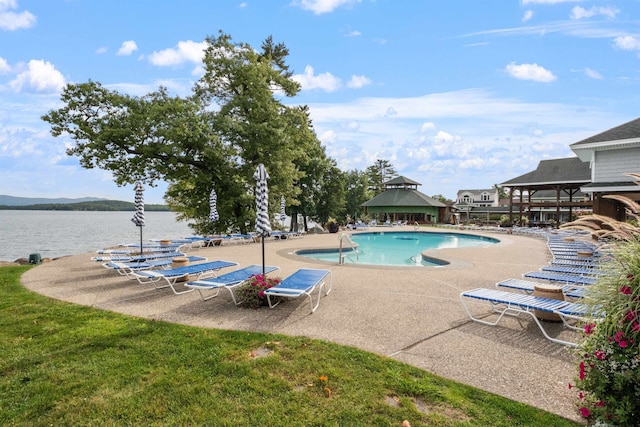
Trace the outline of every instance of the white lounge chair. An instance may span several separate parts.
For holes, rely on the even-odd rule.
[[[174,287],[178,280],[192,275],[196,276],[196,281],[204,276],[210,274],[214,274],[221,269],[238,265],[239,263],[227,261],[220,260],[163,270],[134,271],[132,274],[139,282],[144,284],[149,283],[153,284],[156,289],[163,289],[169,286],[176,295],[194,291],[196,289],[190,288],[183,291],[177,291]],[[158,282],[165,280],[166,285],[158,286]]]
[[[504,315],[518,316],[524,314],[531,316],[545,337],[553,342],[573,347],[578,344],[550,336],[534,312],[539,311],[557,314],[565,326],[574,330],[581,330],[575,325],[568,322],[571,320],[588,321],[587,306],[583,304],[510,292],[481,288],[460,293],[460,298],[464,308],[471,320],[483,324],[491,326],[497,325]],[[499,315],[495,321],[482,320],[472,315],[466,303],[466,299],[475,299],[489,302],[493,312]]]
[[[303,295],[308,296],[312,313],[316,310],[320,302],[321,294],[327,278],[329,282],[325,295],[330,293],[332,286],[332,279],[330,270],[301,268],[285,278],[277,285],[265,291],[270,309],[280,304],[280,300],[272,301],[271,297],[290,298],[296,298]],[[318,287],[318,294],[316,304],[313,304],[312,293]]]
[[[205,301],[218,296],[220,289],[226,289],[230,292],[233,302],[237,305],[243,301],[237,301],[234,293],[234,289],[242,284],[253,276],[263,274],[263,269],[262,265],[252,265],[211,278],[187,282],[184,286],[198,291],[203,301]],[[264,266],[265,273],[269,273],[279,269],[279,267],[273,266]],[[206,296],[205,293],[214,292]]]

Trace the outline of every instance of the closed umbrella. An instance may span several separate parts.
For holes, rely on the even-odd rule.
[[[286,218],[285,206],[286,204],[285,197],[281,195],[280,217],[280,221],[282,222],[282,226],[284,227],[284,222]]]
[[[268,191],[267,182],[269,176],[263,164],[259,164],[253,176],[256,181],[256,189],[255,193],[256,199],[256,209],[257,213],[256,224],[256,234],[261,237],[262,253],[262,259],[263,275],[265,275],[265,265],[264,242],[264,238],[269,236],[271,232],[271,228],[268,211]]]
[[[211,223],[217,222],[219,219],[219,215],[217,209],[217,195],[215,189],[212,189],[210,196],[209,203],[210,201],[210,214],[209,219]]]
[[[144,209],[144,195],[143,197],[144,189],[142,183],[138,181],[135,185],[134,189],[135,193],[135,197],[134,202],[135,212],[133,217],[131,220],[136,226],[140,227],[140,253],[142,254],[143,250],[142,235],[142,228],[145,224]]]

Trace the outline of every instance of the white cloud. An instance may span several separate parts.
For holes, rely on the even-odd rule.
[[[614,46],[623,50],[640,50],[640,39],[636,38],[637,37],[626,35],[628,36],[621,36],[614,38]]]
[[[26,87],[34,90],[38,92],[60,92],[63,88],[65,84],[65,80],[63,76],[50,62],[42,60],[30,60],[27,69],[19,73],[8,85],[16,92],[20,92]]]
[[[207,42],[196,42],[189,40],[185,41],[179,42],[175,48],[171,48],[159,51],[155,51],[149,56],[149,60],[153,65],[162,66],[175,66],[187,62],[198,64],[202,62],[204,56],[204,52],[207,46]]]
[[[30,28],[36,24],[36,17],[28,11],[19,12],[17,13],[12,11],[17,8],[17,0],[0,0],[0,29],[11,31],[27,28]]]
[[[597,71],[590,68],[585,68],[584,71],[585,75],[586,75],[591,78],[596,79],[603,79],[603,76]]]
[[[350,7],[357,3],[361,3],[361,0],[294,0],[291,4],[294,6],[302,8],[304,10],[309,10],[318,15],[325,13],[332,12],[339,7],[344,6]]]
[[[128,56],[132,54],[134,52],[138,50],[138,47],[135,41],[131,40],[127,40],[129,41],[124,41],[121,46],[117,53],[117,55],[122,56]]]
[[[246,2],[241,2],[239,5],[240,8],[246,8],[248,7],[248,3]]]
[[[108,49],[106,46],[102,46],[97,49],[96,50],[96,54],[103,54],[107,53]]]
[[[7,62],[4,58],[0,57],[0,74],[6,74],[10,72],[11,70],[11,68]]]
[[[534,13],[532,10],[526,10],[521,21],[526,22],[533,18]]]
[[[586,9],[580,6],[575,6],[571,11],[570,18],[576,20],[593,17],[593,16],[602,15],[612,19],[619,13],[619,10],[611,7],[596,7],[594,6],[589,9]]]
[[[539,82],[551,82],[556,80],[556,76],[552,73],[544,68],[536,64],[516,64],[513,62],[506,66],[506,70],[508,74],[515,78],[523,80],[531,80]]]
[[[350,80],[347,84],[347,87],[354,89],[358,89],[371,84],[372,82],[370,79],[363,75],[353,75]]]
[[[422,124],[421,128],[421,132],[425,132],[432,129],[435,129],[435,124],[432,122],[426,122]]]
[[[345,36],[350,37],[355,37],[360,36],[362,35],[360,31],[354,30],[346,34]]]
[[[292,79],[300,84],[303,90],[312,90],[319,89],[328,92],[333,92],[340,88],[341,84],[341,80],[328,72],[316,75],[315,76],[313,66],[307,65],[304,70],[304,74],[298,74],[293,76]]]

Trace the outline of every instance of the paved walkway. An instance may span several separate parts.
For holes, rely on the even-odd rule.
[[[485,233],[502,241],[498,244],[481,248],[439,249],[436,256],[451,261],[448,267],[381,267],[342,265],[312,260],[292,254],[296,249],[307,248],[338,247],[338,234],[307,235],[301,238],[265,242],[266,263],[281,267],[279,276],[283,277],[302,267],[327,268],[332,271],[333,291],[322,299],[317,312],[310,314],[307,300],[302,298],[284,303],[273,309],[249,310],[233,305],[227,292],[204,303],[197,292],[176,296],[169,289],[157,290],[152,285],[141,285],[105,269],[90,259],[91,254],[66,257],[33,268],[23,275],[22,282],[29,289],[58,299],[141,317],[204,327],[300,335],[327,340],[381,354],[426,370],[575,420],[580,420],[567,385],[574,379],[575,367],[570,349],[546,340],[531,320],[508,318],[495,328],[470,322],[459,300],[459,292],[478,287],[493,288],[498,280],[516,278],[547,263],[549,255],[544,240],[525,236]],[[218,259],[236,261],[242,266],[261,263],[261,244],[239,244],[191,250],[191,254],[206,256],[210,260]],[[551,331],[564,338],[576,339],[573,333],[551,324]],[[486,305],[470,304],[479,315],[488,311]]]

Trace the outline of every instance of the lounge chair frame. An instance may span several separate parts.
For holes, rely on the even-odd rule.
[[[136,278],[139,283],[144,284],[151,283],[157,289],[163,289],[169,287],[177,295],[191,292],[196,289],[189,288],[180,292],[174,287],[179,280],[192,275],[196,275],[196,280],[200,280],[204,276],[211,274],[215,276],[216,272],[223,268],[237,266],[238,263],[229,261],[219,260],[164,270],[134,271],[131,275]],[[158,285],[163,279],[167,283],[164,285]]]
[[[577,347],[576,343],[552,337],[548,333],[533,311],[542,311],[557,314],[565,326],[573,330],[581,330],[581,328],[568,322],[573,321],[585,322],[589,319],[586,316],[586,306],[583,304],[516,293],[482,288],[478,288],[460,293],[462,304],[469,318],[475,322],[491,326],[497,325],[505,315],[518,317],[523,314],[531,317],[545,337],[551,341],[560,344],[573,347]],[[466,304],[466,299],[475,299],[488,302],[493,312],[499,315],[495,321],[489,321],[478,318],[473,315]]]
[[[229,291],[235,305],[240,305],[243,301],[236,299],[235,288],[243,284],[251,277],[258,274],[262,274],[263,269],[263,265],[252,265],[211,278],[187,282],[184,286],[198,291],[203,301],[209,300],[218,296],[221,289],[225,289]],[[269,273],[280,269],[279,267],[273,266],[264,266],[265,273]]]
[[[265,293],[270,308],[275,308],[282,300],[272,300],[271,297],[290,298],[296,298],[305,295],[309,298],[311,313],[315,312],[319,305],[323,288],[327,280],[329,281],[325,296],[331,292],[332,286],[332,278],[331,271],[322,269],[317,269],[301,268],[281,281],[278,285],[266,290]],[[317,299],[314,306],[312,294],[317,287]]]

